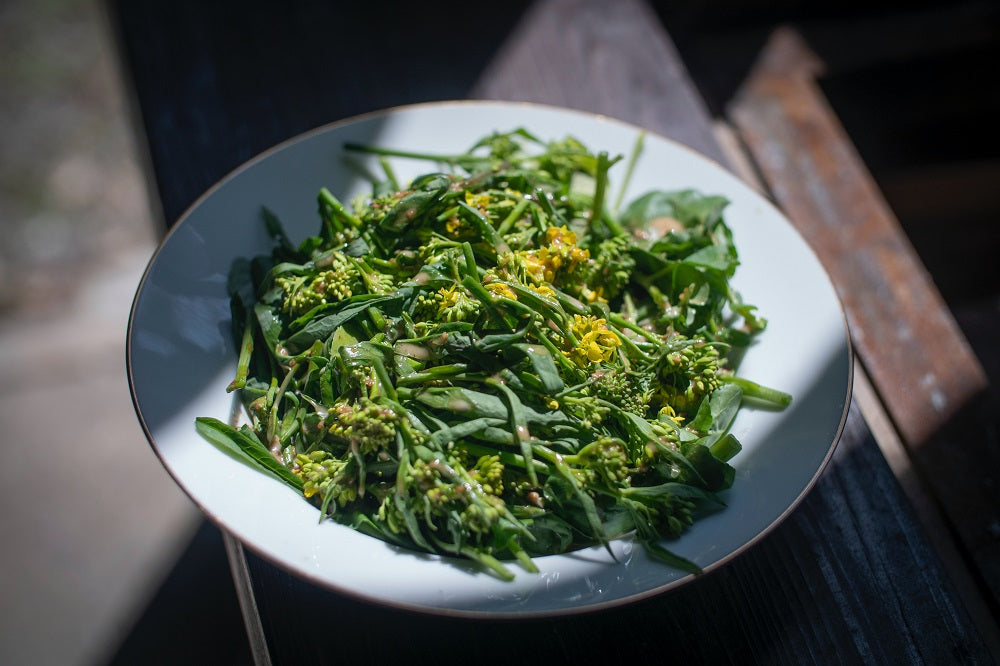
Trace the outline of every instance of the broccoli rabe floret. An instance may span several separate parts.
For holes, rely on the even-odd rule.
[[[336,440],[347,444],[350,448],[364,454],[372,453],[389,447],[394,444],[399,417],[392,409],[380,405],[367,398],[362,398],[355,402],[341,402],[331,411],[328,418],[332,423],[328,429],[329,435]]]
[[[716,390],[720,384],[719,375],[723,362],[717,344],[707,342],[700,338],[688,339],[678,335],[672,338],[665,347],[656,364],[656,380],[659,387],[655,397],[661,406],[669,406],[679,414],[685,414],[697,408],[702,398]]]
[[[502,495],[504,491],[503,479],[505,468],[501,462],[498,455],[484,455],[479,458],[470,472],[474,480],[480,484],[484,492],[498,497]]]
[[[681,535],[685,528],[693,524],[693,512],[697,505],[692,499],[667,492],[639,498],[635,493],[627,492],[626,497],[626,505],[632,510],[633,516],[637,523],[640,533],[652,533],[658,537],[675,538]]]
[[[364,261],[352,258],[338,251],[325,254],[317,263],[324,268],[315,274],[295,275],[284,275],[275,279],[275,283],[281,288],[284,294],[282,309],[285,313],[298,317],[321,305],[337,303],[357,295],[366,293],[383,294],[393,291],[394,285],[391,275],[372,270]]]
[[[350,258],[339,252],[331,252],[324,260],[325,269],[314,275],[294,275],[277,277],[275,282],[284,292],[282,311],[296,317],[306,313],[320,305],[337,302],[349,298],[356,293],[363,293],[364,286],[360,271]]]
[[[539,160],[539,169],[547,172],[560,182],[570,182],[575,173],[587,173],[593,176],[593,158],[587,147],[574,137],[567,137],[563,140],[550,142],[547,146],[549,150]]]
[[[393,278],[390,274],[381,272],[373,269],[362,259],[354,259],[353,262],[358,273],[364,288],[364,293],[377,294],[382,295],[390,293],[394,290],[395,286]]]
[[[573,472],[581,483],[585,485],[604,484],[614,487],[626,483],[630,475],[628,456],[623,441],[611,438],[602,438],[583,447],[576,454],[563,456],[563,461],[573,467]]]
[[[657,522],[661,529],[661,533],[668,538],[677,538],[685,528],[693,524],[693,518],[692,513],[696,506],[695,502],[689,499],[675,495],[667,494],[659,501],[657,507]]]
[[[419,295],[412,317],[416,321],[448,322],[467,321],[474,320],[481,308],[481,301],[471,297],[461,286],[453,285],[434,291],[424,292]]]
[[[598,426],[607,418],[611,411],[610,407],[602,403],[597,396],[581,394],[577,395],[566,395],[554,404],[558,405],[563,411],[580,419],[582,427],[587,429]]]
[[[611,403],[627,411],[643,417],[648,413],[652,392],[648,378],[618,368],[607,370],[599,370],[591,375],[592,382],[589,389],[592,394],[601,399]]]
[[[397,480],[397,494],[386,497],[380,506],[377,517],[394,533],[402,533],[408,530],[404,511],[422,517],[426,525],[438,534],[438,538],[447,540],[447,535],[474,534],[489,536],[494,526],[502,517],[505,504],[499,496],[489,491],[497,489],[489,484],[475,483],[475,475],[464,468],[455,456],[442,454],[429,460],[419,459],[413,461]],[[497,470],[502,474],[502,465],[498,468],[495,461],[482,462],[487,477],[494,476]]]
[[[524,284],[564,287],[578,283],[580,279],[580,272],[590,259],[589,251],[578,247],[576,233],[564,226],[559,227],[551,226],[542,235],[542,244],[534,248],[501,253],[496,260],[502,273]]]
[[[613,300],[628,283],[635,267],[635,262],[629,252],[630,243],[627,236],[614,236],[589,247],[590,259],[578,272],[577,281],[568,286],[567,291],[587,302],[601,301],[606,302]]]
[[[336,458],[326,451],[317,450],[307,454],[298,454],[292,467],[293,472],[304,480],[303,493],[307,499],[317,495],[326,504],[328,496],[332,495],[329,501],[335,501],[338,505],[343,506],[357,498],[357,485],[352,476],[348,475],[349,461]]]
[[[616,351],[623,343],[615,331],[609,328],[605,319],[589,315],[583,316],[575,314],[569,328],[574,337],[575,341],[567,337],[564,342],[568,356],[582,368],[610,360]]]

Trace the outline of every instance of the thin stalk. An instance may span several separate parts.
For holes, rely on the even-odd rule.
[[[635,166],[644,146],[645,132],[640,132],[637,136],[635,143],[627,164],[624,178],[615,201],[612,211],[612,215],[617,218],[627,189],[633,175]]]
[[[742,390],[743,396],[763,401],[772,404],[777,407],[784,408],[791,404],[792,400],[792,396],[785,392],[765,386],[744,378],[731,375],[719,375],[719,380],[724,383],[734,384]]]
[[[241,389],[245,386],[248,375],[250,362],[253,350],[253,330],[252,325],[254,317],[248,312],[243,330],[240,348],[240,354],[235,378],[231,382],[226,389],[229,393]]]
[[[278,388],[273,400],[268,417],[268,423],[266,433],[266,441],[269,447],[274,438],[277,421],[277,413],[283,396],[297,371],[300,364],[293,362]]]
[[[529,199],[521,199],[497,228],[497,234],[502,236],[507,233],[517,220],[519,220],[530,203]]]

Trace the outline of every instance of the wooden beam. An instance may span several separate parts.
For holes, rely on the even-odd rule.
[[[727,112],[747,147],[771,195],[811,245],[836,286],[846,312],[852,340],[896,426],[909,446],[919,446],[987,384],[986,374],[853,145],[815,81],[824,66],[793,30],[785,28],[775,31],[756,65]]]

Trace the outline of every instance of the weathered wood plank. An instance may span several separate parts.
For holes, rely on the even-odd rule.
[[[976,536],[989,532],[995,513],[995,502],[990,487],[990,477],[979,473],[979,469],[997,469],[982,436],[963,436],[955,432],[955,423],[964,420],[976,423],[976,417],[969,419],[958,415],[914,452],[905,446],[860,362],[856,357],[853,378],[853,397],[873,436],[930,539],[931,543],[993,654],[1000,655],[1000,636],[991,606],[995,608],[1000,597],[996,574],[991,575],[989,562],[996,559],[988,544],[976,544]],[[737,134],[727,122],[716,122],[715,134],[736,174],[765,194],[766,189]],[[976,409],[977,397],[964,411]]]
[[[986,385],[986,375],[880,192],[813,80],[821,65],[792,32],[778,31],[766,49],[759,64],[730,107],[729,114],[757,164],[772,195],[815,250],[832,279],[845,306],[854,344],[884,402],[908,445],[920,445]]]

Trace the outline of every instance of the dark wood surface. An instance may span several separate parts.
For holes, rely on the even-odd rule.
[[[437,663],[448,655],[461,655],[478,663],[625,664],[647,663],[876,664],[991,664],[987,650],[955,595],[855,405],[833,460],[814,490],[783,524],[733,563],[688,586],[630,606],[567,618],[494,622],[452,619],[392,610],[352,600],[307,584],[248,552],[247,562],[265,637],[274,663],[291,664],[331,661],[361,662],[375,658],[417,664]]]
[[[912,243],[879,190],[820,88],[827,67],[799,31],[786,25],[773,32],[727,112],[767,188],[810,243],[838,286],[859,356],[899,439],[909,470],[904,472],[918,492],[907,491],[938,543],[954,542],[986,604],[1000,611],[1000,583],[995,532],[997,522],[996,467],[996,386],[989,387],[983,363],[956,321],[947,303],[918,257]],[[970,260],[958,272],[977,271],[976,252],[987,254],[990,235],[965,226],[966,215],[948,213],[937,217],[963,226],[964,243],[975,247],[960,254]],[[958,202],[962,198],[931,185],[932,191],[915,198],[913,205],[928,207],[931,200]],[[942,517],[938,526],[933,513]]]
[[[919,448],[987,385],[986,374],[886,202],[823,97],[815,80],[823,66],[792,29],[776,32],[730,109],[732,119],[775,199],[813,247],[838,288],[857,349],[896,426],[908,444]]]
[[[646,5],[632,0],[614,3],[561,0],[531,4],[514,2],[486,17],[470,3],[376,7],[333,7],[333,3],[210,3],[119,0],[108,5],[116,26],[164,222],[168,224],[219,178],[264,148],[321,124],[368,110],[419,101],[476,96],[547,102],[639,122],[722,161],[724,153],[714,141],[710,120],[663,28]],[[975,627],[855,404],[835,455],[813,491],[782,525],[733,563],[691,585],[632,606],[569,618],[495,623],[424,616],[373,606],[311,586],[246,551],[250,631],[262,630],[261,659],[275,663],[473,660],[476,664],[543,660],[557,664],[598,658],[610,664],[684,659],[701,663],[993,663],[985,641]]]

